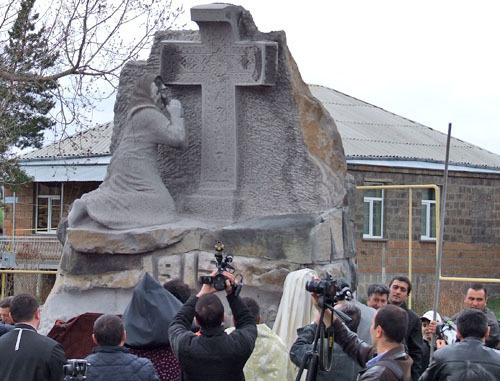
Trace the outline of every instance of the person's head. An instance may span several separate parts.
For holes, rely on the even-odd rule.
[[[353,332],[357,332],[361,317],[361,310],[357,306],[350,302],[344,302],[337,304],[334,308],[342,312],[351,318],[351,321],[344,324]]]
[[[250,297],[243,297],[242,300],[248,309],[250,313],[255,320],[256,324],[260,324],[261,321],[260,308],[256,300]]]
[[[411,291],[412,286],[410,281],[408,277],[404,276],[395,276],[389,284],[389,288],[390,292],[389,297],[389,303],[399,306],[406,301]]]
[[[370,331],[373,345],[377,347],[377,344],[383,341],[390,344],[400,344],[405,337],[408,326],[408,315],[406,311],[395,305],[387,304],[377,310],[373,319]]]
[[[464,310],[459,314],[456,321],[457,327],[457,334],[460,339],[464,339],[468,337],[473,337],[481,339],[485,339],[488,337],[490,328],[488,327],[488,323],[486,315],[482,311],[473,308]]]
[[[214,294],[205,294],[200,296],[196,304],[195,309],[195,319],[197,324],[202,328],[213,328],[217,327],[222,324],[225,319],[224,309],[222,303],[218,297]]]
[[[191,292],[188,285],[183,282],[179,279],[174,279],[163,284],[163,287],[172,294],[180,301],[184,304],[188,299],[191,295]]]
[[[158,107],[158,102],[161,97],[160,92],[160,86],[159,84],[161,81],[158,76],[151,74],[144,74],[137,81],[133,91],[130,103],[130,106],[132,110],[131,116],[138,110],[144,107]]]
[[[373,308],[378,309],[384,305],[387,304],[390,291],[386,285],[382,284],[372,284],[368,287],[367,298],[367,305]]]
[[[95,322],[93,328],[93,333],[92,338],[96,345],[103,346],[116,346],[123,345],[126,339],[126,334],[124,328],[123,322],[118,316],[110,314],[106,314],[99,317]]]
[[[10,306],[10,314],[14,323],[28,323],[35,326],[37,328],[40,322],[40,313],[38,300],[29,294],[24,293],[16,296],[12,299]]]
[[[434,317],[434,311],[430,310],[430,311],[425,312],[421,317],[422,326],[421,326],[423,338],[427,341],[430,342],[432,338],[432,332],[430,324]],[[442,319],[438,312],[437,314],[436,312],[436,320],[438,323],[442,323]]]
[[[9,296],[4,299],[0,302],[0,320],[7,324],[13,325],[14,323],[10,315],[10,305],[13,298],[13,296]]]
[[[486,307],[487,301],[487,290],[481,283],[476,283],[471,285],[467,291],[464,302],[468,309],[472,308],[482,310]]]

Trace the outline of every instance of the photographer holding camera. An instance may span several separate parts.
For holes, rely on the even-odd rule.
[[[450,345],[445,345],[435,353],[429,366],[425,372],[421,376],[420,381],[458,380],[479,381],[500,380],[500,352],[485,345],[490,332],[487,316],[480,310],[472,308],[462,311],[457,318],[457,334],[461,341]]]
[[[326,328],[332,327],[334,334],[334,339],[342,348],[344,352],[356,361],[362,368],[358,376],[358,381],[376,380],[385,381],[410,381],[412,360],[406,353],[403,343],[408,323],[408,317],[406,311],[394,305],[384,305],[376,311],[370,330],[373,346],[369,345],[358,338],[357,334],[349,330],[343,322],[328,309],[324,312],[323,322]],[[319,311],[323,308],[318,303],[319,295],[312,293],[313,302]],[[318,324],[320,320],[319,314],[314,322]]]
[[[226,381],[245,380],[243,369],[254,348],[257,335],[256,321],[237,293],[238,283],[233,274],[219,269],[214,271],[211,276],[223,275],[225,280],[227,299],[233,314],[236,329],[229,334],[225,333],[223,323],[225,319],[224,308],[221,301],[215,294],[218,290],[214,287],[214,283],[210,284],[204,283],[198,295],[190,297],[174,318],[169,328],[169,337],[172,349],[182,367],[183,380],[188,381]],[[201,327],[201,335],[194,334],[191,330],[192,319]]]

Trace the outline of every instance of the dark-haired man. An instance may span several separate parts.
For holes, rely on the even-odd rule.
[[[126,339],[126,334],[122,320],[115,315],[107,314],[99,317],[94,323],[92,339],[97,346],[93,349],[93,353],[85,359],[92,365],[87,368],[87,379],[95,381],[119,380],[123,381],[128,380],[155,381],[159,380],[150,360],[144,358],[140,358],[130,353],[123,345]]]
[[[14,296],[9,296],[0,302],[0,316],[1,320],[0,325],[0,337],[14,328],[13,326],[14,322],[12,320],[10,313],[10,303],[13,297]]]
[[[232,274],[225,272],[226,280],[226,287],[227,299],[233,314],[236,328],[230,335],[226,334],[222,324],[225,320],[224,308],[221,301],[215,294],[216,290],[212,285],[204,284],[197,296],[191,296],[174,318],[169,329],[169,336],[172,349],[182,367],[184,381],[232,381],[245,380],[243,370],[245,364],[252,353],[257,335],[257,329],[255,320],[240,297],[234,295],[232,286],[236,284],[236,280]],[[191,330],[191,325],[193,318],[201,328],[201,335],[195,335]]]
[[[4,299],[0,302],[0,317],[3,323],[9,325],[14,325],[14,323],[11,316],[10,315],[10,305],[13,298],[13,296],[9,296]]]
[[[359,372],[358,381],[378,380],[383,381],[411,381],[411,368],[412,360],[406,352],[403,343],[408,323],[408,315],[402,308],[392,305],[386,305],[377,310],[373,319],[370,331],[373,346],[367,344],[359,339],[357,335],[348,329],[342,321],[334,316],[333,327],[335,340],[351,358],[355,359],[363,369]],[[326,309],[324,320],[325,326],[329,327],[332,317],[331,312]],[[318,308],[318,296],[313,294],[314,305]],[[319,314],[316,319],[319,324]]]
[[[490,329],[489,335],[486,340],[486,344],[488,347],[496,349],[500,341],[500,332],[498,322],[494,313],[490,309],[486,307],[487,303],[487,291],[484,285],[479,283],[473,283],[468,289],[464,299],[465,308],[480,310],[487,317],[488,325]],[[458,312],[457,314],[453,316],[452,320],[456,321],[459,314]]]
[[[490,331],[486,315],[481,311],[477,309],[468,309],[461,312],[457,317],[457,334],[461,341],[451,345],[444,346],[435,353],[432,361],[429,367],[424,373],[420,379],[421,381],[434,380],[462,380],[472,381],[473,379],[471,375],[464,379],[466,373],[470,374],[469,369],[474,371],[475,376],[474,380],[500,380],[500,352],[496,350],[486,347],[484,343]]]
[[[384,305],[387,304],[390,292],[388,287],[383,284],[372,284],[368,287],[367,296],[367,300],[366,302],[367,306],[371,307],[375,309],[378,309]]]
[[[181,280],[179,279],[174,279],[165,283],[164,282],[163,287],[173,295],[180,301],[184,303],[188,300],[191,295],[191,291],[188,285]]]
[[[361,369],[356,360],[350,357],[342,349],[339,344],[335,343],[333,350],[333,361],[331,369],[327,372],[319,369],[316,380],[320,381],[333,380],[343,380],[347,381],[356,379],[358,374]],[[298,338],[292,346],[290,350],[290,356],[293,362],[300,367],[304,358],[308,352],[312,351],[315,334],[318,326],[315,322],[297,330]],[[342,312],[352,319],[346,323],[347,328],[356,334],[361,318],[361,311],[354,303],[343,301],[333,308]]]
[[[17,381],[45,380],[50,381],[61,381],[63,374],[63,366],[66,362],[66,357],[62,346],[50,338],[38,334],[37,329],[40,323],[40,311],[38,302],[34,297],[28,294],[19,294],[12,299],[10,306],[10,314],[15,324],[15,328],[0,338],[0,351],[1,355],[0,366],[0,376],[2,380]]]
[[[405,276],[396,276],[391,281],[389,285],[389,304],[398,306],[404,309],[408,315],[408,325],[405,338],[405,345],[410,356],[413,360],[413,364],[411,369],[412,379],[413,381],[417,381],[423,370],[421,368],[423,352],[423,340],[421,330],[421,321],[419,315],[413,311],[408,309],[406,302],[411,291],[412,287],[411,281]]]

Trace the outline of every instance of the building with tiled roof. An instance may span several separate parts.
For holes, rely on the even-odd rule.
[[[310,86],[311,93],[319,99],[334,119],[341,136],[348,166],[348,172],[353,176],[357,186],[383,186],[435,184],[443,191],[447,135],[441,132],[335,90],[320,86]],[[409,252],[412,253],[412,280],[416,286],[415,298],[417,303],[424,303],[432,300],[435,274],[437,224],[435,212],[437,204],[435,190],[429,189],[412,189],[411,226],[409,222],[409,189],[378,189],[358,190],[355,195],[354,218],[354,233],[357,239],[357,255],[361,296],[370,283],[387,283],[394,274],[408,274]],[[444,232],[442,275],[447,277],[500,279],[500,183],[500,156],[474,145],[452,137],[450,142],[448,186]],[[444,282],[445,292],[461,292],[464,283]]]
[[[431,168],[442,169],[445,157],[447,135],[431,128],[329,88],[311,84],[310,89],[313,95],[319,99],[335,120],[338,130],[341,135],[346,158],[351,163],[421,168],[427,165]],[[500,156],[474,145],[452,137],[450,148],[450,170],[457,170],[477,172],[485,171],[495,173],[500,173]]]
[[[441,132],[335,90],[311,84],[310,90],[329,112],[335,121],[342,139],[348,170],[357,186],[388,185],[411,185],[434,184],[442,188],[447,135]],[[500,156],[456,138],[451,138],[447,208],[445,224],[443,271],[444,275],[486,277],[500,277],[500,170]],[[354,233],[357,239],[357,256],[361,296],[369,283],[387,282],[390,276],[408,272],[408,246],[412,248],[414,259],[412,268],[416,284],[431,285],[434,273],[436,245],[436,196],[432,189],[419,189],[412,192],[412,229],[409,235],[408,189],[360,190],[355,193],[354,214]],[[67,214],[70,203],[84,193],[96,188],[104,178],[111,156],[112,122],[91,129],[23,156],[20,161],[22,168],[34,178],[34,183],[27,185],[18,193],[19,201],[16,226],[38,234],[54,233],[60,218]],[[11,218],[7,214],[5,225],[8,235],[11,231]]]

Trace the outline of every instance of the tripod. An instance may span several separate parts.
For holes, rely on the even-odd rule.
[[[306,353],[302,361],[295,381],[299,381],[303,373],[304,369],[308,369],[306,381],[316,381],[319,367],[323,371],[330,371],[333,361],[334,332],[333,325],[334,318],[333,314],[336,314],[339,318],[345,322],[351,321],[351,318],[342,312],[334,309],[334,304],[330,304],[326,302],[323,295],[319,297],[318,304],[321,308],[319,324],[316,329],[313,344],[312,350]],[[327,309],[332,312],[330,326],[327,330],[325,326],[324,321],[324,316]],[[325,361],[325,350],[324,346],[325,332],[327,332],[327,357]]]

